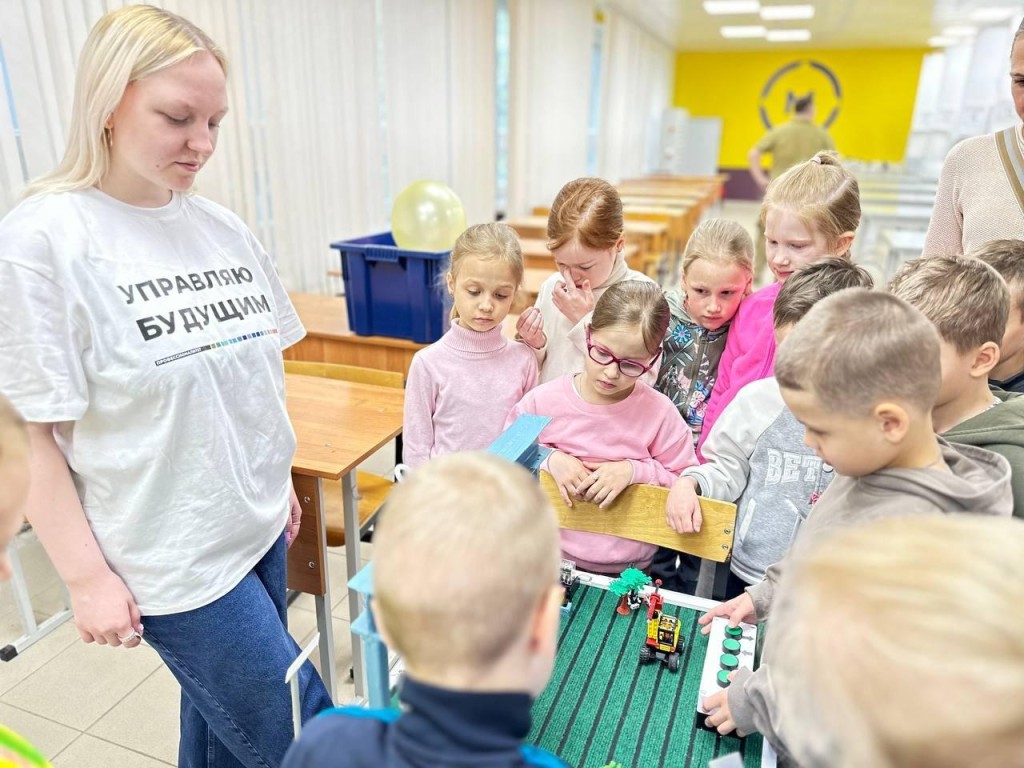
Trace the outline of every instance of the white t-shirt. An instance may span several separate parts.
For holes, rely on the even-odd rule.
[[[154,210],[126,205],[96,190],[28,198],[0,222],[0,387],[29,422],[56,422],[55,437],[70,467],[90,526],[109,565],[123,578],[144,615],[176,613],[205,606],[230,591],[267,552],[286,524],[295,438],[285,408],[282,351],[305,334],[267,253],[239,218],[222,207],[200,197],[175,194],[169,205]]]

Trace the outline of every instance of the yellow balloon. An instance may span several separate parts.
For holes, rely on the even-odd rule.
[[[442,251],[451,249],[459,235],[466,229],[466,218],[464,209],[457,195],[447,186],[439,182],[421,179],[411,184],[401,191],[394,201],[391,218],[392,234],[397,245],[403,249],[426,251]]]

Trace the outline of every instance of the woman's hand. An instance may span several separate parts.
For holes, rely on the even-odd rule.
[[[611,505],[620,493],[632,483],[633,475],[633,466],[631,461],[625,460],[614,462],[583,462],[584,467],[590,471],[589,475],[577,486],[577,495],[586,500],[598,504],[600,508],[604,509]]]
[[[596,301],[589,280],[584,280],[580,288],[577,288],[569,272],[566,270],[561,272],[563,281],[554,287],[552,299],[554,305],[574,326],[589,313],[593,311]]]
[[[548,343],[543,328],[543,316],[536,306],[527,308],[520,316],[517,323],[517,337],[529,346],[535,350],[543,348]]]
[[[142,643],[143,627],[139,610],[131,593],[121,578],[108,567],[86,579],[68,585],[76,627],[83,641],[87,643],[95,642],[101,645],[122,646],[132,649]]]
[[[547,466],[558,488],[563,500],[569,508],[573,506],[572,498],[577,495],[577,487],[590,473],[579,459],[559,451],[554,451],[549,457]]]
[[[290,492],[289,515],[289,519],[286,528],[286,547],[290,548],[292,544],[298,536],[301,524],[302,510],[297,498],[293,485]]]

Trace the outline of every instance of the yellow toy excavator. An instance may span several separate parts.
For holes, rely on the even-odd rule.
[[[678,617],[664,614],[662,610],[664,600],[658,591],[662,583],[660,579],[655,581],[655,591],[648,597],[647,632],[645,643],[640,649],[639,662],[644,664],[656,659],[666,664],[670,672],[678,672],[683,641],[680,637],[680,625]]]

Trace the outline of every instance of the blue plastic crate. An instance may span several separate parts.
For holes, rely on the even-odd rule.
[[[441,288],[451,251],[427,252],[397,248],[391,232],[384,233],[332,243],[331,247],[340,252],[349,326],[355,334],[403,338],[422,343],[431,343],[439,339],[449,326],[448,314],[450,306],[446,292]]]

